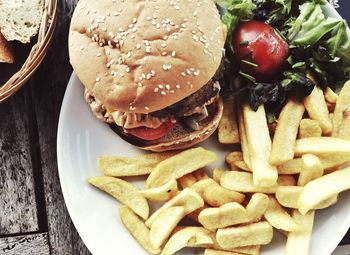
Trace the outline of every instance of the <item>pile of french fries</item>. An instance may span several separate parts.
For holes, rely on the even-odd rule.
[[[255,112],[244,102],[236,102],[232,99],[225,102],[226,109],[218,130],[219,142],[227,144],[241,143],[241,151],[233,151],[225,157],[228,169],[215,168],[208,175],[204,168],[218,159],[215,153],[200,147],[182,151],[148,154],[135,157],[101,156],[98,160],[99,167],[104,175],[89,178],[88,182],[111,195],[121,203],[119,214],[121,221],[139,244],[151,254],[171,255],[186,247],[204,248],[204,255],[256,255],[260,253],[260,247],[272,241],[274,227],[286,236],[285,255],[308,255],[314,219],[315,210],[329,207],[336,203],[340,192],[350,189],[350,167],[345,167],[350,161],[350,82],[347,82],[338,96],[330,89],[323,91],[317,87],[302,103],[291,99],[286,103],[279,116],[277,124],[269,127],[263,105]],[[129,176],[143,176],[147,177],[144,190],[122,179]],[[161,207],[150,214],[150,203],[162,203]]]

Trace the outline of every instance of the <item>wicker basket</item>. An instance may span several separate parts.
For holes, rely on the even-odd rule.
[[[4,101],[20,89],[35,71],[38,67],[44,58],[48,50],[49,46],[51,40],[53,35],[56,22],[56,18],[57,0],[44,0],[44,8],[43,15],[41,23],[38,34],[37,42],[33,45],[28,57],[22,66],[20,70],[13,75],[7,82],[0,87],[0,103]]]

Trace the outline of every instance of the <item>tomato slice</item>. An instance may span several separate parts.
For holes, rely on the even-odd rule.
[[[141,127],[130,129],[125,129],[126,132],[141,139],[150,141],[151,140],[155,140],[165,136],[166,135],[176,126],[176,121],[172,120],[168,120],[170,121],[165,122],[160,126],[157,128],[153,128]]]

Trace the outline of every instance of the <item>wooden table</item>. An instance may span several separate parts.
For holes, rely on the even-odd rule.
[[[8,101],[0,105],[0,255],[45,255],[49,254],[58,255],[90,254],[80,238],[72,223],[66,208],[59,183],[56,155],[56,135],[60,108],[66,86],[72,71],[68,58],[67,43],[68,30],[71,16],[77,0],[60,0],[58,4],[58,22],[54,40],[46,59],[38,71],[30,80],[27,85]],[[341,0],[341,11],[350,21],[350,5],[348,0]],[[343,243],[350,244],[350,233],[344,238]]]

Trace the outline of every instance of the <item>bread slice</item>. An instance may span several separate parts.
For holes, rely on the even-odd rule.
[[[1,33],[0,34],[0,63],[12,63],[14,62],[14,58],[11,46],[9,42],[5,39]]]
[[[37,34],[39,29],[43,13],[44,5],[44,0],[0,0],[0,26],[1,32],[5,38],[9,41],[17,40],[23,43],[29,43],[31,38]]]

